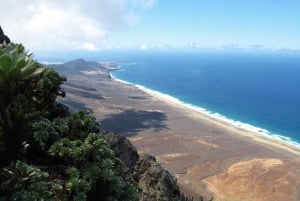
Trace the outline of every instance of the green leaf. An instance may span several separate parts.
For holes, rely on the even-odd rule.
[[[39,68],[37,69],[33,72],[27,76],[23,78],[25,79],[24,80],[30,79],[35,77],[41,74],[45,69],[43,68]]]
[[[3,70],[8,71],[11,67],[13,62],[12,62],[11,58],[7,55],[4,55],[0,57],[0,66],[2,66]]]
[[[13,63],[14,60],[15,62],[18,56],[18,51],[15,49],[13,49],[10,53],[9,55]]]
[[[18,59],[16,63],[16,67],[20,69],[24,67],[26,63],[25,59],[26,58],[22,57]]]
[[[17,78],[20,74],[21,73],[20,69],[19,69],[15,67],[13,68],[11,68],[8,73],[8,78],[9,80],[15,78]]]
[[[55,183],[53,184],[52,185],[52,189],[55,190],[62,190],[63,188],[63,186],[61,184]]]
[[[30,74],[35,71],[36,67],[37,68],[31,60],[27,61],[26,60],[26,65],[21,69],[21,73],[26,76]]]
[[[0,67],[0,86],[3,86],[7,84],[8,82],[7,73],[4,69],[3,71],[3,68]]]
[[[21,44],[19,44],[17,45],[18,53],[24,53],[25,49],[23,45]]]

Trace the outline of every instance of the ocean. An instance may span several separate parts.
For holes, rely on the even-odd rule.
[[[115,62],[119,65],[120,69],[112,72],[112,76],[117,79],[133,84],[145,90],[159,94],[192,109],[206,114],[214,118],[233,125],[240,128],[253,131],[259,134],[287,142],[288,143],[300,147],[300,54],[290,52],[286,53],[272,52],[228,52],[218,51],[214,52],[186,51],[137,51],[135,52],[126,52],[109,55],[105,55],[99,56],[98,60]]]

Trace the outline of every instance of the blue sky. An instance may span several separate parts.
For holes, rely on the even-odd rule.
[[[261,1],[251,0],[215,0],[205,1],[201,0],[179,1],[172,1],[162,0],[156,2],[155,6],[143,14],[136,25],[123,33],[117,33],[112,37],[112,41],[116,41],[116,43],[124,43],[126,40],[128,45],[133,44],[141,44],[157,46],[162,45],[184,46],[190,44],[205,47],[217,48],[227,46],[249,47],[250,46],[261,46],[271,48],[300,48],[300,1],[260,0]]]
[[[215,49],[226,48],[290,49],[300,49],[300,1],[296,0],[188,0],[184,1],[160,0],[67,0],[63,1],[57,0],[33,0],[29,2],[25,0],[3,0],[0,10],[0,24],[4,30],[14,41],[24,43],[30,50],[39,51],[43,50],[54,51],[58,49],[62,51],[77,50],[86,50],[90,51],[106,49],[128,49],[167,48],[182,48],[191,47]]]

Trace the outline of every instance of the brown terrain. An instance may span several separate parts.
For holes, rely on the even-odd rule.
[[[213,119],[154,94],[148,93],[134,86],[119,82],[111,79],[106,70],[88,70],[68,73],[68,81],[64,86],[68,96],[61,101],[69,105],[73,110],[80,109],[92,110],[101,123],[103,128],[126,136],[137,148],[139,153],[146,153],[154,155],[163,166],[176,176],[183,192],[197,200],[201,200],[200,196],[206,201],[210,200],[219,201],[300,201],[300,150],[279,142],[261,137],[254,133],[239,129]],[[112,67],[106,63],[101,66]]]

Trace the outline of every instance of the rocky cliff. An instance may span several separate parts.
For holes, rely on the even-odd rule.
[[[138,201],[165,201],[186,200],[181,194],[175,177],[161,166],[156,160],[154,156],[146,155],[139,156],[136,149],[128,139],[123,136],[108,132],[103,134],[107,140],[109,142],[117,157],[119,157],[129,169],[138,185],[139,190],[139,194]]]

